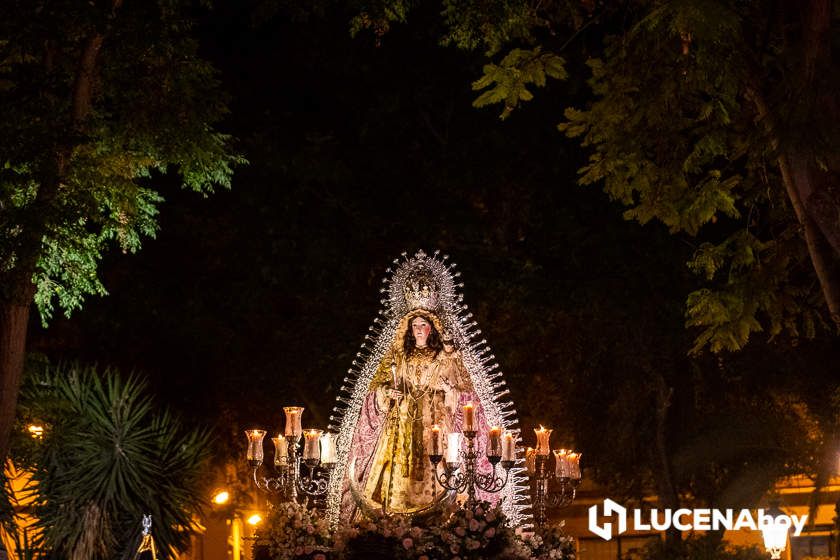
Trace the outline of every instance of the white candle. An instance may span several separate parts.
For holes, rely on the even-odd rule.
[[[527,474],[533,476],[536,470],[536,449],[529,447],[526,450],[526,457],[525,466]]]
[[[287,464],[288,460],[288,443],[284,436],[279,436],[272,438],[275,450],[274,462],[275,466],[282,466]]]
[[[320,437],[323,432],[322,430],[312,429],[304,431],[304,447],[303,460],[318,460],[320,457],[320,450],[319,443]]]
[[[321,463],[325,465],[337,463],[337,453],[335,441],[335,434],[331,433],[325,433],[320,438]]]
[[[262,462],[264,457],[263,448],[263,439],[266,433],[265,430],[253,429],[245,432],[248,439],[247,460],[250,461],[257,461]]]
[[[461,433],[457,432],[448,433],[447,440],[448,438],[448,443],[446,451],[446,463],[460,463],[460,455]]]
[[[553,451],[555,458],[555,476],[559,478],[566,478],[570,477],[569,459],[568,455],[569,451],[565,449],[558,449]]]
[[[475,431],[474,420],[475,413],[474,404],[470,401],[463,405],[463,411],[464,415],[462,431],[466,432],[469,431]]]
[[[432,426],[431,430],[430,451],[430,455],[442,455],[443,453],[441,437],[441,430],[439,425],[436,424]]]
[[[581,453],[572,452],[568,454],[567,459],[569,464],[570,472],[570,478],[577,480],[581,479],[581,474],[579,461],[582,455]]]
[[[284,411],[286,416],[286,421],[284,435],[287,436],[300,437],[302,432],[301,423],[302,413],[305,409],[302,407],[284,407]]]
[[[502,442],[502,461],[513,461],[515,458],[515,441],[514,434],[509,431],[505,431],[503,435]]]
[[[550,449],[549,442],[552,431],[551,429],[546,429],[541,425],[539,429],[534,429],[535,433],[537,437],[537,453],[540,455],[550,455]]]
[[[488,433],[488,438],[486,454],[489,457],[499,457],[502,455],[501,436],[501,428],[498,426],[493,426]]]

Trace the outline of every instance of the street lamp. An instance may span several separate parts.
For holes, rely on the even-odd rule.
[[[771,559],[776,560],[780,559],[782,553],[785,549],[787,544],[788,532],[791,522],[789,517],[778,507],[778,502],[774,501],[768,510],[764,521],[761,528],[763,538],[766,551],[770,554]]]

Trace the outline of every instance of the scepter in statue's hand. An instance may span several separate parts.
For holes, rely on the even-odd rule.
[[[396,403],[403,393],[397,387],[397,367],[395,362],[391,362],[391,368],[393,387],[387,392],[391,402],[391,407],[393,407]]]

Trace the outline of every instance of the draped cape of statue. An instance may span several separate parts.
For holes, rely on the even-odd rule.
[[[337,432],[338,463],[331,473],[327,502],[327,515],[333,523],[373,512],[411,515],[427,511],[441,500],[451,498],[434,482],[434,470],[428,458],[431,447],[431,427],[438,424],[444,441],[448,432],[462,431],[464,403],[470,401],[476,404],[476,441],[482,453],[479,468],[484,472],[491,468],[482,455],[489,426],[494,425],[518,432],[516,413],[504,387],[503,377],[485,340],[478,340],[480,332],[463,302],[454,279],[460,275],[446,258],[421,252],[395,260],[383,281],[384,306],[350,368],[331,420],[330,430]],[[503,510],[515,526],[530,523],[530,504],[521,456],[517,458],[508,485],[498,494],[479,493],[478,497],[492,502],[502,499]]]

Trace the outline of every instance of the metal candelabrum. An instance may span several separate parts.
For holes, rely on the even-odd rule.
[[[299,451],[300,435],[295,436],[285,436],[288,453],[285,461],[275,459],[274,469],[276,474],[272,477],[260,476],[260,469],[263,463],[261,458],[247,459],[252,471],[253,481],[259,490],[276,497],[281,501],[296,501],[300,498],[317,498],[326,496],[330,473],[335,463],[324,464],[318,459],[301,459]],[[316,470],[319,466],[323,469],[319,474]],[[306,468],[308,472],[302,473],[302,467]]]
[[[569,506],[575,498],[576,490],[580,483],[580,478],[573,478],[565,476],[557,476],[548,468],[549,455],[538,454],[535,458],[534,467],[534,472],[531,476],[533,485],[533,496],[534,500],[533,507],[535,515],[535,523],[539,529],[543,529],[547,522],[547,511],[548,507],[561,508]]]
[[[467,506],[472,508],[476,503],[476,489],[491,493],[499,493],[507,483],[510,471],[514,464],[513,460],[501,461],[500,455],[487,455],[488,460],[492,466],[492,471],[488,473],[479,472],[477,466],[478,453],[475,446],[476,431],[464,431],[463,435],[467,438],[467,449],[460,454],[463,459],[463,470],[459,461],[455,463],[444,462],[444,471],[439,473],[437,467],[444,456],[437,454],[430,454],[429,458],[434,467],[435,479],[446,490],[454,491],[459,494],[467,493]],[[504,472],[504,477],[497,475],[497,466],[500,462]]]

